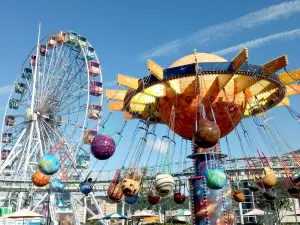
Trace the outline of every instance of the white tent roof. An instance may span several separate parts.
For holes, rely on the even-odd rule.
[[[247,213],[243,215],[245,216],[264,216],[266,212],[262,210],[259,209],[255,209],[250,211]]]
[[[149,217],[156,216],[158,215],[154,215],[148,212],[144,211],[139,211],[141,212],[137,212],[133,215],[131,216],[136,218],[137,217]]]
[[[43,216],[35,212],[31,211],[27,209],[22,209],[22,210],[9,214],[6,215],[1,218],[5,218],[32,218],[43,217]]]

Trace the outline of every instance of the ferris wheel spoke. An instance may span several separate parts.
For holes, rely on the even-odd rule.
[[[56,89],[57,91],[55,92],[55,96],[60,97],[60,98],[64,96],[68,91],[69,89],[70,91],[70,87],[73,87],[78,84],[75,82],[74,82],[78,76],[79,74],[80,76],[81,71],[76,72],[78,73],[72,74],[74,76],[67,77],[67,79],[63,82],[61,82],[61,85]],[[69,85],[72,84],[72,86]]]
[[[47,148],[46,143],[48,143],[49,145],[49,142],[51,146],[53,146],[56,144],[53,142],[54,138],[51,138],[49,135],[48,130],[43,123],[43,120],[40,124],[41,129],[42,133],[43,134],[41,138],[42,138],[44,145],[45,152]]]
[[[65,83],[69,85],[69,87],[70,87],[69,83],[63,82],[63,79],[65,78],[62,78],[55,83],[57,85],[52,84],[53,89],[50,89],[50,84],[51,84],[48,79],[46,86],[47,86],[47,90],[50,94],[51,92],[52,97],[53,95],[55,99],[56,97],[55,92],[60,89],[60,85],[63,85]],[[68,73],[68,71],[65,71],[64,74],[71,74],[70,72]],[[45,105],[45,101],[46,100],[42,101],[42,105]],[[69,67],[69,69],[72,69],[71,65],[72,66],[71,64]],[[53,77],[57,76],[55,75],[57,74],[53,75]],[[61,77],[64,77],[62,74]],[[44,96],[43,94],[42,96]]]
[[[50,74],[50,70],[48,71],[47,78],[52,77],[56,74],[57,64],[62,62],[62,60],[64,57],[64,53],[63,48],[64,50],[64,46],[63,43],[60,47],[60,48],[55,58],[55,62],[53,67]],[[51,52],[54,54],[55,54],[57,49],[57,46],[54,51]]]
[[[68,61],[65,63],[60,64],[60,70],[63,71],[58,74],[60,74],[60,78],[57,82],[56,84],[58,85],[62,84],[64,79],[66,79],[66,77],[71,75],[72,73],[73,68],[74,70],[74,66],[73,66],[76,61],[76,57],[72,57],[72,51],[69,51],[69,54]],[[68,65],[69,59],[72,58],[72,62]],[[51,83],[47,82],[48,85],[51,85],[49,84]],[[54,77],[56,74],[58,73],[54,73]],[[57,87],[54,89],[57,90]],[[64,66],[61,66],[62,65]]]

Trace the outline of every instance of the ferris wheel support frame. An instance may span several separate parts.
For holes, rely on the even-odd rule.
[[[31,119],[29,138],[28,146],[23,146],[26,148],[25,151],[21,151],[23,155],[26,151],[25,160],[25,161],[23,173],[23,179],[25,182],[28,168],[30,153],[31,145],[32,145],[34,129],[36,129],[37,137],[38,144],[40,145],[40,155],[43,155],[43,147],[40,138],[40,131],[37,122],[37,117],[36,113],[34,113],[35,100],[36,90],[36,81],[37,71],[39,64],[39,58],[40,50],[39,52],[40,46],[39,47],[40,40],[41,24],[39,24],[37,41],[36,54],[36,63],[34,72],[33,77],[33,82],[32,93],[31,106],[30,110],[31,116],[30,114],[32,121]],[[17,211],[21,210],[23,199],[24,192],[21,192],[19,198],[18,197]]]

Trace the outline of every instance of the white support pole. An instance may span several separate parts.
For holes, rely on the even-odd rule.
[[[102,210],[97,201],[94,195],[94,193],[90,193],[90,195],[93,201],[98,212],[98,214],[103,215],[104,215]],[[106,222],[103,220],[99,221],[104,225],[106,225]]]
[[[75,195],[71,194],[74,199],[81,205],[83,206],[84,205]],[[92,211],[87,207],[88,208],[86,208],[89,213],[93,216],[95,216],[95,213]]]
[[[33,132],[34,125],[34,121],[31,125],[30,129],[29,140],[28,146],[25,150],[24,148],[25,152],[26,150],[25,155],[26,153],[25,160],[23,174],[23,179],[25,182],[26,178],[27,170],[29,159],[29,152],[31,148]],[[21,192],[19,197],[18,202],[17,210],[18,212],[21,208],[23,200],[23,192]],[[33,117],[35,117],[34,114]],[[35,119],[37,118],[32,118]]]
[[[159,206],[159,222],[162,223],[163,222],[162,219],[161,210],[161,206]]]
[[[292,199],[294,212],[295,216],[295,220],[297,225],[299,225],[296,211],[295,199]]]
[[[240,221],[242,225],[244,224],[244,220],[243,216],[245,216],[243,214],[242,203],[238,203],[239,207]]]
[[[38,141],[38,142],[40,146],[40,156],[41,158],[44,154],[44,152],[41,140],[40,131],[38,121],[37,119],[35,124],[37,133]]]
[[[83,202],[84,200],[83,205],[83,224],[86,224],[87,210],[87,203],[86,199],[87,201],[87,196],[84,196]]]
[[[124,210],[125,206],[124,201],[122,201],[122,210],[121,211],[123,215],[125,214]],[[125,225],[125,221],[126,220],[122,219],[122,225]]]
[[[36,51],[36,61],[35,68],[33,76],[33,86],[32,93],[31,106],[30,110],[31,108],[31,115],[33,115],[35,103],[36,87],[37,67],[38,69],[39,63],[39,55],[40,53],[39,48],[40,38],[41,24],[39,24],[38,35]]]
[[[48,195],[48,193],[46,193],[43,197],[35,206],[32,210],[33,211],[35,211],[38,206],[42,203],[43,203],[46,198]]]

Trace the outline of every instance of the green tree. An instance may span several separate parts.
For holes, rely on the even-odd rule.
[[[255,202],[258,208],[264,210],[268,208],[268,207],[274,212],[277,217],[277,219],[280,223],[284,216],[284,211],[291,211],[293,210],[293,206],[291,201],[289,200],[291,199],[284,198],[280,199],[276,199],[273,201],[267,201],[264,197],[262,192],[259,192],[255,194]]]

